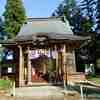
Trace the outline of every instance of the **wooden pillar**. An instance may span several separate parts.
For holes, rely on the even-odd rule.
[[[47,68],[46,59],[44,58],[41,63],[42,63],[43,69],[43,74],[46,74],[47,70]],[[44,50],[43,48],[42,51],[43,49],[45,53],[45,48]],[[46,54],[44,53],[44,55]]]
[[[48,70],[47,59],[43,59],[45,60],[44,63],[43,69],[43,73],[46,74]],[[47,54],[47,49],[45,47],[44,52],[45,57]]]
[[[76,62],[74,61],[76,61],[75,57],[75,53],[74,49],[72,53],[73,57],[73,71],[76,72]]]
[[[47,60],[48,59],[44,58],[42,64],[43,62],[43,73],[46,74],[47,72],[47,66],[48,68],[47,64]],[[47,53],[46,54],[47,50],[48,49],[43,49],[44,51],[43,50],[44,54],[45,56]]]
[[[64,87],[66,87],[67,79],[67,72],[66,59],[66,45],[64,43],[63,48],[63,53],[62,51],[63,59],[63,69],[64,75],[63,79]]]
[[[24,84],[24,60],[23,53],[22,46],[19,45],[18,47],[19,49],[19,86],[23,86]]]
[[[27,64],[28,68],[28,84],[30,85],[32,82],[32,70],[31,61],[29,55],[30,57],[29,53],[30,49],[31,48],[27,47],[28,57],[28,64],[27,62],[28,66]]]
[[[56,57],[56,81],[57,83],[58,71],[58,55],[57,46],[55,44],[55,51],[56,55],[55,53]]]

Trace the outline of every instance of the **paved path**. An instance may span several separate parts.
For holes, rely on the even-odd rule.
[[[13,96],[6,96],[2,95],[0,96],[0,100],[80,100],[80,96],[77,92],[73,91],[67,91],[62,89],[62,88],[54,86],[36,86],[32,87],[21,87],[23,88],[19,87],[21,88],[16,88],[15,91],[15,96],[11,97]]]
[[[39,87],[28,87],[16,88],[15,92],[15,96],[21,97],[25,97],[23,98],[28,97],[34,97],[34,100],[36,99],[36,100],[40,98],[42,98],[39,100],[64,100],[64,94],[62,93],[62,89],[58,87],[50,86],[39,86],[41,87],[37,86]]]

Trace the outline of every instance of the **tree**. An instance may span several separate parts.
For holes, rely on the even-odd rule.
[[[59,5],[56,10],[52,13],[52,16],[62,16],[64,12],[64,7],[62,3],[60,4]]]
[[[93,5],[95,5],[95,4],[94,0],[81,0],[81,5],[79,6],[75,0],[64,0],[64,2],[58,6],[60,7],[56,8],[58,9],[54,11],[56,12],[52,14],[56,16],[62,16],[64,15],[69,22],[69,23],[72,27],[72,29],[74,33],[74,34],[82,36],[89,36],[93,37],[91,42],[86,46],[83,48],[77,50],[79,51],[76,51],[76,58],[78,58],[77,61],[78,63],[77,62],[78,66],[82,67],[79,64],[82,63],[80,64],[85,63],[83,64],[88,63],[94,63],[95,57],[95,32],[94,34],[92,29],[94,24],[94,10]]]
[[[5,31],[8,33],[9,37],[10,38],[14,37],[16,34],[17,36],[17,34],[19,31],[21,27],[25,21],[26,19],[24,7],[23,8],[22,1],[20,0],[7,0],[7,3],[5,7],[5,11],[3,15],[4,15],[5,23],[4,22],[5,27]]]
[[[84,17],[85,15],[88,20],[88,24],[86,20],[86,24],[87,24],[92,27],[90,28],[91,30],[88,31],[93,31],[92,28],[93,28],[94,24],[95,19],[94,21],[94,16],[95,12],[94,14],[95,10],[95,6],[96,4],[95,0],[80,0],[80,7],[81,11],[83,14]]]
[[[100,33],[100,0],[97,0],[96,9],[97,9],[96,11],[96,15],[97,23],[96,21],[97,25],[96,30],[99,35]]]
[[[1,16],[0,19],[0,41],[7,39],[4,37],[7,37],[7,35],[5,31],[4,32],[4,27],[3,22]],[[0,43],[0,78],[1,76],[1,63],[3,59],[3,54],[4,52],[3,51],[4,49]]]
[[[80,20],[80,12],[76,4],[76,1],[74,0],[64,0],[57,8],[53,13],[52,16],[65,16],[66,18],[69,22],[69,23],[72,27],[73,32],[77,32],[78,31],[79,33],[80,29],[80,26],[79,28],[80,25],[79,26],[80,23],[79,18]]]
[[[100,62],[100,0],[97,0],[96,5],[96,34],[97,32],[96,37],[96,69],[97,73],[100,73],[100,66],[99,68],[100,64],[99,66]]]
[[[72,27],[73,32],[78,35],[89,32],[91,31],[91,28],[93,25],[89,19],[88,20],[87,16],[83,16],[83,15],[80,8],[77,6],[77,2],[74,0],[63,0],[65,1],[61,3],[53,13],[52,16],[65,16],[66,18],[69,22],[69,23]],[[87,34],[83,34],[85,35]]]
[[[4,30],[4,24],[2,20],[2,18],[0,18],[0,40],[5,40],[5,39],[7,36],[6,32]]]

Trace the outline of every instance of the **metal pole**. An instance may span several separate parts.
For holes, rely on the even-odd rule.
[[[83,88],[83,87],[82,83],[80,86],[81,96],[81,100],[84,100]]]

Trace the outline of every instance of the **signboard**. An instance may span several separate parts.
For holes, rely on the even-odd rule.
[[[8,67],[8,73],[12,73],[12,68],[10,67]]]
[[[48,57],[50,57],[50,50],[38,49],[34,50],[30,50],[29,53],[29,59],[35,59],[39,57],[40,55],[44,55]]]

